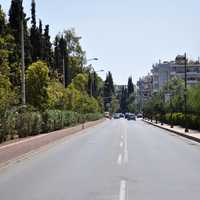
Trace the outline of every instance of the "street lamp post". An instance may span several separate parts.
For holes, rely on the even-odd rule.
[[[189,132],[188,128],[187,119],[187,57],[185,52],[184,59],[185,63],[184,61],[185,76],[185,83],[184,98],[184,111],[185,125],[185,132]]]
[[[93,78],[91,78],[90,87],[90,96],[92,97],[93,96],[92,85],[94,84],[95,78],[95,71],[93,67],[92,66],[93,74]],[[100,72],[104,72],[104,70],[102,69],[97,71],[96,72],[96,73]]]
[[[25,85],[25,60],[24,45],[24,23],[23,16],[23,12],[22,10],[21,19],[21,66],[22,64],[21,69],[21,90],[22,94],[21,92],[22,96],[22,106],[25,106],[26,104],[26,100]]]
[[[173,95],[171,90],[170,97],[170,113],[171,111],[170,116],[170,120],[171,122],[170,127],[173,128],[174,127],[173,122],[173,118],[172,120],[173,114],[173,110],[172,99],[172,95]]]

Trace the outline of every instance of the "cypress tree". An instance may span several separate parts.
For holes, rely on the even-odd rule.
[[[44,43],[43,39],[44,41],[43,36],[43,27],[42,22],[43,21],[39,20],[39,27],[38,32],[39,36],[38,45],[38,54],[40,59],[43,58],[44,52],[44,51],[43,45],[44,47],[43,43]]]
[[[6,28],[5,15],[1,7],[1,4],[0,6],[0,36],[4,34],[5,34]]]
[[[63,58],[64,60],[64,68],[63,75],[65,79],[65,81],[64,86],[66,87],[70,84],[71,80],[70,77],[69,62],[69,56],[67,52],[67,42],[63,36],[60,39],[59,43],[59,47],[61,54],[61,62],[62,64],[61,65],[63,69]]]
[[[51,49],[52,45],[50,40],[49,29],[49,25],[46,25],[45,27],[44,34],[43,39],[44,37],[43,48],[43,60],[47,62],[48,66],[50,66],[52,62],[51,61],[51,57],[52,53],[51,55],[52,50]]]
[[[126,112],[128,111],[127,105],[128,97],[128,92],[127,88],[123,87],[122,88],[122,89],[120,101],[120,108],[121,112],[125,113]]]
[[[88,87],[87,91],[90,96],[91,96],[92,83],[92,79],[90,71],[88,74]]]
[[[62,56],[60,46],[60,37],[58,34],[55,38],[54,45],[54,70],[58,71],[60,74],[61,74],[63,70],[62,69]]]
[[[104,83],[104,105],[106,109],[108,109],[107,106],[107,104],[111,104],[112,98],[112,97],[115,93],[113,80],[111,72],[108,72],[107,77],[106,75],[106,79]]]
[[[18,46],[20,46],[21,39],[20,35],[21,31],[21,25],[22,9],[23,11],[22,4],[22,0],[12,0],[11,3],[11,5],[9,11],[9,24],[13,35]]]
[[[40,50],[39,52],[38,47],[39,35],[39,31],[36,24],[36,5],[35,0],[32,0],[31,7],[31,29],[30,33],[31,31],[30,37],[32,48],[32,59],[34,62],[38,60],[36,59],[39,59]]]
[[[132,81],[132,77],[129,77],[128,80],[128,96],[130,96],[134,91],[134,85]]]
[[[98,95],[97,81],[97,75],[95,71],[93,74],[93,78],[92,91],[93,96],[96,98]]]

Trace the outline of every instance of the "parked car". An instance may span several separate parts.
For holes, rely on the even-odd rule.
[[[129,114],[127,120],[136,120],[136,115],[134,114]]]
[[[105,112],[104,115],[106,118],[110,118],[110,113],[109,112]]]

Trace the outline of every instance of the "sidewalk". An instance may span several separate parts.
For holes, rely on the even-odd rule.
[[[143,121],[150,124],[163,129],[167,130],[176,134],[184,137],[195,141],[200,143],[200,132],[196,130],[191,130],[190,128],[188,133],[185,133],[185,128],[179,126],[175,126],[172,128],[171,129],[170,125],[166,124],[161,125],[161,123],[160,122],[156,124],[154,120],[152,122],[147,120],[142,119],[144,120]]]
[[[2,164],[4,165],[8,164],[10,160],[17,158],[31,152],[49,144],[59,140],[67,136],[71,135],[80,131],[83,129],[83,125],[81,124],[76,126],[75,126],[45,134],[41,134],[36,136],[31,137],[22,139],[18,141],[12,141],[8,143],[4,143],[0,145],[0,167]],[[105,119],[101,119],[96,121],[90,122],[88,122],[84,124],[84,128],[87,128],[94,126],[104,121],[105,121]]]

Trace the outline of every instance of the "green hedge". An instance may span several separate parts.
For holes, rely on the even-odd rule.
[[[171,122],[175,125],[179,125],[185,127],[185,115],[182,113],[174,113],[173,112],[172,117],[170,113],[166,114],[165,114],[164,118],[164,122],[170,124]],[[193,129],[200,130],[200,116],[196,115],[188,114],[186,119],[187,121],[188,128]]]
[[[50,132],[61,129],[81,123],[88,121],[92,121],[97,120],[103,117],[104,116],[100,113],[96,113],[82,114],[74,112],[69,111],[53,110],[45,110],[47,111],[41,113],[39,112],[34,111],[14,112],[6,112],[4,116],[4,118],[0,119],[0,142],[2,142],[6,140],[13,139],[16,135],[21,138],[29,136],[37,135],[37,134]]]

